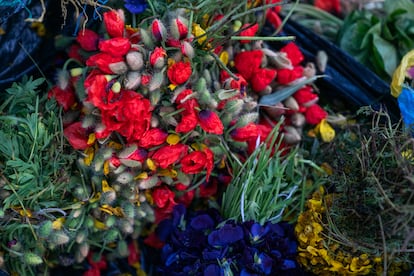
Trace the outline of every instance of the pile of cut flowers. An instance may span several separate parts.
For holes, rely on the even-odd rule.
[[[331,99],[321,100],[315,80],[329,76],[323,75],[327,60],[320,56],[315,60],[308,60],[294,41],[295,37],[281,34],[284,22],[280,13],[285,3],[277,0],[236,2],[232,1],[129,1],[87,2],[76,24],[83,25],[73,37],[56,37],[60,57],[65,57],[53,80],[26,78],[1,94],[0,115],[0,170],[0,229],[1,233],[0,268],[7,273],[21,275],[56,274],[66,270],[85,275],[293,275],[340,275],[395,274],[412,269],[413,239],[410,221],[412,201],[412,142],[406,124],[395,125],[377,110],[351,116],[329,104]],[[88,20],[88,4],[93,6],[97,20]],[[274,35],[264,35],[263,28],[272,28]],[[404,87],[412,85],[409,74]]]

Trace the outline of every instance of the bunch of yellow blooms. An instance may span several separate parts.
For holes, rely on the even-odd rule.
[[[298,216],[298,221],[295,227],[295,233],[299,242],[298,249],[298,262],[308,270],[317,275],[382,275],[384,270],[383,258],[380,255],[374,256],[362,252],[353,254],[344,250],[344,246],[336,241],[326,233],[326,226],[322,220],[324,215],[333,199],[333,194],[326,194],[322,186],[319,191],[315,192],[312,197],[307,203],[307,210]],[[402,263],[393,262],[388,269],[387,275],[398,275],[402,270]]]

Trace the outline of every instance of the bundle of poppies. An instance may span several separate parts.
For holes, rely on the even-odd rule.
[[[319,97],[314,83],[326,62],[323,56],[317,61],[306,60],[290,37],[278,36],[276,31],[284,26],[278,14],[282,6],[281,1],[246,1],[241,4],[223,0],[220,6],[211,1],[190,1],[185,3],[126,1],[126,5],[102,11],[102,21],[91,22],[73,38],[61,39],[67,58],[57,74],[57,83],[48,90],[46,102],[60,106],[66,155],[72,156],[70,176],[58,180],[70,186],[58,195],[67,199],[64,207],[60,206],[59,199],[50,200],[47,207],[53,215],[31,216],[39,209],[23,196],[4,207],[6,224],[23,223],[37,230],[23,233],[35,236],[36,243],[26,247],[21,238],[15,237],[15,229],[5,235],[8,246],[4,250],[7,271],[18,272],[16,262],[23,261],[23,266],[34,273],[47,271],[49,267],[64,266],[78,267],[88,275],[99,275],[118,259],[128,257],[128,264],[137,273],[143,273],[139,258],[138,240],[157,250],[160,260],[151,264],[151,271],[166,275],[213,275],[226,274],[249,275],[301,275],[304,267],[314,265],[297,258],[297,248],[303,245],[303,230],[297,225],[298,244],[293,230],[299,214],[304,211],[307,197],[325,182],[326,170],[305,157],[310,155],[299,146],[307,133],[320,142],[332,142],[336,132],[331,125],[338,121],[318,104]],[[274,37],[260,36],[264,24],[270,24],[275,31]],[[9,188],[19,184],[10,177],[3,185]],[[268,40],[281,42],[278,50],[266,44]],[[357,271],[370,272],[370,267]],[[35,249],[40,243],[42,250]]]

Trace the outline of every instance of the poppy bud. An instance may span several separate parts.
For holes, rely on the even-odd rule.
[[[284,129],[283,138],[284,142],[285,142],[292,145],[292,144],[296,144],[300,142],[301,140],[302,139],[300,134],[296,128],[292,126],[285,126]]]
[[[304,68],[303,73],[303,74],[305,77],[310,78],[315,76],[316,75],[316,71],[315,64],[311,62],[309,62],[309,64],[308,62]]]
[[[76,77],[82,75],[83,71],[83,69],[81,68],[72,68],[74,69],[70,69],[70,73],[71,77]]]
[[[76,243],[80,243],[79,244],[84,242],[87,238],[87,232],[83,231],[79,231],[76,236],[75,239]]]
[[[184,41],[181,44],[181,51],[184,55],[190,59],[194,58],[195,54],[195,52],[193,47],[190,42]]]
[[[107,217],[105,223],[106,227],[110,228],[110,227],[114,226],[116,222],[116,218],[115,217],[111,215],[112,216]]]
[[[90,248],[88,243],[86,242],[82,242],[84,243],[80,244],[79,249],[80,255],[84,257],[87,257]]]
[[[324,72],[325,72],[328,60],[328,56],[326,52],[321,50],[322,51],[318,51],[316,57],[316,65],[319,71]]]
[[[127,242],[125,240],[121,240],[117,242],[117,246],[116,250],[119,255],[121,258],[128,257],[129,253]]]
[[[101,194],[101,196],[100,200],[101,204],[110,204],[114,202],[116,198],[116,193],[112,189]]]
[[[248,113],[241,116],[240,117],[236,124],[237,127],[243,127],[249,124],[250,123],[256,122],[259,116],[260,115],[256,112],[250,112],[252,113]]]
[[[152,22],[151,29],[152,34],[156,41],[165,40],[167,32],[165,27],[163,23],[158,19],[156,19]]]
[[[224,107],[224,112],[232,114],[235,116],[237,116],[242,110],[244,101],[240,99],[234,99],[236,100],[231,100],[226,103]]]
[[[128,70],[127,64],[123,61],[119,61],[121,62],[117,62],[109,64],[109,69],[114,73],[120,75],[126,73]]]
[[[53,232],[52,232],[48,239],[51,244],[54,245],[62,245],[68,243],[70,239],[69,237],[65,232],[61,231],[55,231]]]
[[[149,34],[145,29],[141,28],[139,31],[141,39],[145,46],[150,49],[154,48],[154,42],[152,38]]]
[[[121,207],[123,212],[127,218],[134,218],[136,213],[135,210],[135,208],[131,202],[125,201],[124,200]]]
[[[116,179],[116,181],[122,184],[127,184],[131,182],[132,180],[133,182],[133,175],[129,172],[124,172],[120,174],[119,174]]]
[[[264,106],[262,107],[265,112],[273,119],[278,119],[281,115],[285,114],[286,108],[283,104],[283,103],[280,102],[275,104],[272,106]]]
[[[47,238],[51,233],[53,228],[52,223],[52,221],[48,220],[46,221],[41,223],[38,229],[37,230],[37,234],[42,238]]]
[[[120,233],[119,232],[117,229],[110,229],[106,231],[105,230],[105,234],[103,239],[108,242],[112,242],[116,241],[120,237]]]
[[[174,39],[179,40],[181,40],[187,37],[188,33],[188,21],[184,18],[180,16],[179,16],[176,18],[172,19],[170,26],[171,33]]]
[[[158,72],[154,73],[149,84],[149,91],[151,92],[160,89],[164,82],[164,72],[162,71],[160,72]]]
[[[138,188],[139,187],[141,189],[149,189],[155,187],[158,183],[160,181],[158,177],[156,176],[152,176],[144,179],[139,180]]]
[[[143,57],[142,53],[135,51],[130,51],[126,56],[126,61],[130,69],[134,71],[138,71],[142,69],[144,65]]]
[[[24,263],[25,263],[32,266],[38,265],[42,263],[43,263],[43,261],[41,257],[36,254],[30,252],[23,254],[23,259]]]
[[[133,71],[129,71],[127,74],[126,78],[124,80],[124,86],[126,90],[135,90],[140,86],[141,82],[141,75],[139,72]]]
[[[111,37],[123,37],[124,31],[124,15],[122,10],[114,11],[116,10],[110,10],[112,11],[105,12],[103,16],[104,18],[104,22],[106,29],[108,33]]]
[[[125,234],[130,234],[134,232],[132,223],[125,219],[124,219],[120,221],[119,226],[121,231]]]
[[[151,66],[152,66],[156,69],[161,69],[165,66],[166,62],[166,57],[167,55],[165,49],[161,47],[156,47],[153,52],[152,51],[149,59]]]
[[[298,113],[294,113],[290,118],[291,124],[296,127],[302,127],[305,123],[305,117],[302,113],[296,112]]]
[[[291,110],[296,111],[300,110],[299,109],[299,105],[295,99],[295,98],[291,96],[289,97],[283,102],[285,106]]]

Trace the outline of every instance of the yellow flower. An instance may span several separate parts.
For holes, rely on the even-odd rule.
[[[167,138],[166,142],[170,145],[175,145],[179,143],[180,141],[180,136],[176,134],[169,134],[167,137]]]
[[[52,226],[52,228],[56,230],[60,230],[62,228],[64,221],[65,223],[65,218],[63,217],[61,217],[53,221]]]
[[[90,166],[94,158],[94,155],[95,151],[94,147],[89,147],[84,150],[84,154],[86,155],[84,159],[84,162],[86,166]]]
[[[192,33],[197,39],[198,44],[200,44],[200,45],[204,43],[207,37],[205,34],[206,34],[206,32],[199,24],[193,23],[192,26]]]
[[[227,51],[223,51],[220,53],[220,57],[219,55],[220,60],[224,63],[223,64],[227,66],[227,65],[229,61],[229,55]]]
[[[414,50],[412,50],[406,54],[402,59],[400,64],[394,72],[392,79],[391,86],[391,92],[392,96],[397,97],[399,96],[402,90],[402,86],[407,76],[407,69],[414,66]]]
[[[319,134],[324,142],[330,142],[334,139],[335,135],[335,131],[330,125],[325,118],[315,127],[315,133]]]

